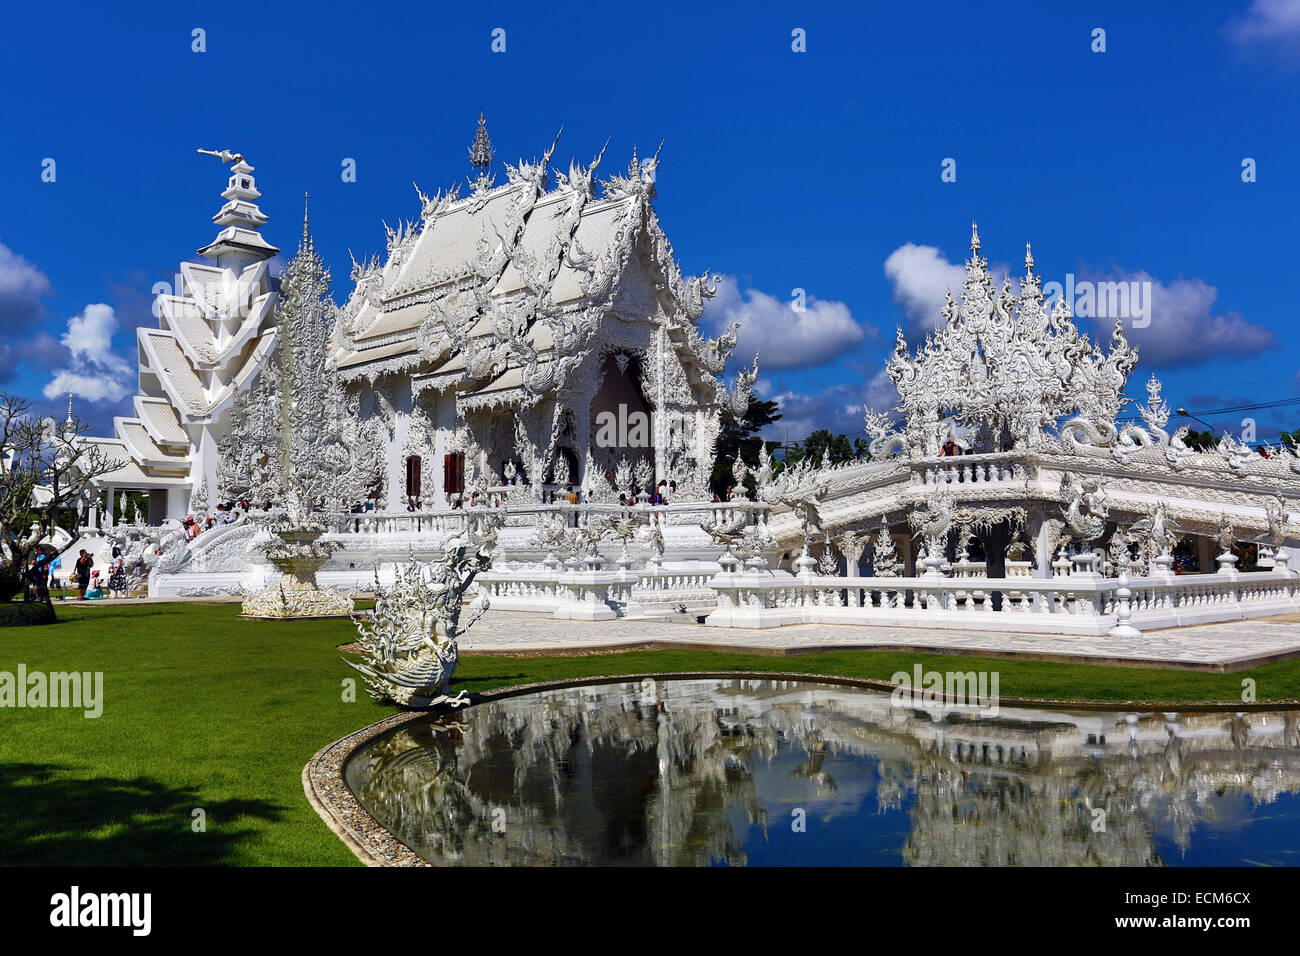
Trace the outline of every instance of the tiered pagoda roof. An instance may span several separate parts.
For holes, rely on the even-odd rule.
[[[204,427],[214,427],[237,393],[248,385],[275,344],[275,308],[277,297],[267,261],[279,252],[258,233],[268,218],[255,203],[259,196],[251,166],[238,153],[213,153],[232,165],[222,207],[212,219],[221,228],[215,239],[198,252],[210,262],[181,262],[179,269],[180,289],[157,296],[158,329],[137,329],[139,394],[134,399],[135,416],[114,419],[114,439],[87,439],[104,445],[124,466],[100,480],[101,485],[148,487],[194,485],[200,480],[191,471]]]

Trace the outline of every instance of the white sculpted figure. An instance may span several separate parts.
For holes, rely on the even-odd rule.
[[[372,698],[411,708],[426,708],[440,705],[461,706],[470,702],[464,692],[448,697],[450,681],[458,664],[458,638],[488,610],[487,598],[481,597],[471,608],[470,620],[461,623],[462,600],[477,574],[488,567],[502,517],[485,515],[477,522],[467,541],[455,536],[448,541],[441,557],[426,567],[412,560],[398,568],[394,586],[385,589],[376,582],[376,599],[374,611],[355,617],[363,663],[347,662],[364,676]]]
[[[873,546],[873,555],[872,559],[874,575],[878,577],[898,577],[900,566],[889,525],[886,519],[882,516],[878,533]]]
[[[1086,547],[1088,543],[1099,538],[1104,534],[1109,513],[1106,492],[1099,478],[1088,476],[1076,478],[1067,472],[1062,479],[1060,488],[1062,496],[1066,501],[1065,514],[1066,522],[1073,535]]]

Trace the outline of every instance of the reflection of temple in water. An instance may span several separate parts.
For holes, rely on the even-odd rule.
[[[829,821],[866,826],[872,816],[906,811],[911,826],[901,858],[912,865],[1160,865],[1157,832],[1185,850],[1197,825],[1232,825],[1247,806],[1300,792],[1300,725],[1297,713],[1163,714],[1051,712],[1002,707],[997,716],[892,707],[888,695],[850,687],[749,679],[651,681],[566,689],[476,705],[462,714],[411,726],[364,748],[347,767],[347,779],[365,806],[392,832],[432,862],[492,865],[623,863],[667,866],[748,863],[746,847],[790,828],[790,807],[806,807],[810,830]],[[826,863],[867,862],[836,857]]]

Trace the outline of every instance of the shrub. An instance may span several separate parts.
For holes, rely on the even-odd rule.
[[[0,627],[45,625],[56,623],[56,617],[52,605],[41,601],[31,602],[0,602]]]

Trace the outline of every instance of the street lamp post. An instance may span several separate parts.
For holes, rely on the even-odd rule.
[[[1204,425],[1213,433],[1214,430],[1214,426],[1202,419],[1194,415],[1184,408],[1179,407],[1175,412],[1180,416],[1190,418]]]

